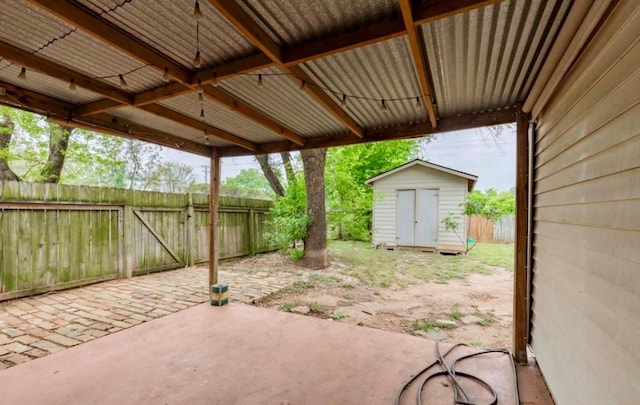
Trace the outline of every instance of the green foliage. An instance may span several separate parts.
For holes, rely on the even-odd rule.
[[[481,262],[489,266],[494,266],[503,268],[509,271],[513,271],[514,261],[514,243],[504,244],[492,243],[490,244],[481,244],[469,254],[472,258]]]
[[[329,253],[335,263],[341,263],[339,275],[357,279],[360,283],[378,288],[382,285],[404,287],[412,284],[424,282],[436,282],[445,283],[450,280],[466,278],[470,273],[491,274],[492,269],[479,258],[472,255],[462,255],[448,256],[437,254],[425,254],[421,252],[401,251],[389,251],[381,249],[372,249],[369,243],[348,241],[331,241],[329,245]],[[509,256],[513,261],[513,249],[511,252],[501,251],[506,256],[505,261]],[[494,250],[495,244],[486,244],[487,252]],[[342,284],[342,288],[349,289],[348,284]]]
[[[261,171],[253,168],[241,170],[236,176],[227,178],[223,180],[220,191],[221,195],[225,195],[230,196],[272,200],[275,198],[275,194],[264,175]]]
[[[64,152],[65,160],[59,183],[85,185],[181,193],[196,181],[191,166],[162,161],[160,146],[140,141],[99,134],[81,129],[74,129],[71,134],[68,146]],[[41,181],[43,170],[48,165],[49,143],[60,135],[61,127],[48,121],[42,116],[19,110],[0,106],[0,115],[7,114],[15,124],[10,145],[0,152],[0,157],[5,158],[16,174],[25,181]]]
[[[457,320],[462,319],[460,318],[464,317],[464,313],[456,309],[457,310],[453,310],[450,315],[451,318]]]
[[[366,180],[380,173],[405,163],[409,160],[416,157],[418,150],[418,143],[414,140],[401,140],[399,141],[369,143],[329,149],[327,155],[325,179],[326,183],[328,222],[330,232],[334,238],[345,240],[370,240],[370,228],[372,204],[372,188],[363,184]]]
[[[492,221],[497,221],[501,216],[515,213],[515,194],[511,191],[506,191],[498,193],[495,189],[491,188],[483,191],[476,190],[468,194],[466,203],[463,208],[465,215],[480,215],[485,218]]]
[[[334,311],[333,315],[332,313],[332,318],[335,320],[340,320],[349,317],[349,315],[344,312],[340,311]]]
[[[424,320],[414,320],[411,327],[415,330],[421,330],[427,332],[434,330],[441,329],[453,329],[457,326],[446,323],[440,323],[436,321]]]
[[[296,304],[294,303],[285,303],[281,306],[280,310],[286,312],[292,312],[292,309],[296,307]]]
[[[271,217],[272,231],[266,235],[269,241],[275,245],[284,248],[297,241],[302,240],[306,237],[308,218],[306,211],[306,191],[303,176],[297,176],[296,180],[290,184],[285,195],[282,197],[277,198],[271,210]]]
[[[465,247],[465,254],[467,253],[476,246],[477,242],[473,242],[472,246],[469,246],[468,242],[459,232],[460,227],[462,227],[462,222],[464,219],[461,215],[457,215],[451,212],[449,212],[441,221],[447,231],[453,232],[456,236],[462,243]]]
[[[311,313],[314,313],[321,314],[325,312],[325,308],[322,304],[315,302],[313,302],[308,305]]]
[[[161,162],[151,174],[150,182],[151,188],[159,191],[173,193],[185,193],[191,185],[195,183],[195,175],[194,170],[191,166],[184,164],[172,162]]]

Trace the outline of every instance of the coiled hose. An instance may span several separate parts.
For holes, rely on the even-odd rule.
[[[467,355],[457,358],[448,366],[445,358],[457,348],[464,346],[469,347],[468,345],[462,344],[457,344],[453,346],[443,354],[440,349],[439,341],[436,341],[437,359],[433,362],[422,369],[405,382],[398,391],[394,400],[394,405],[399,405],[403,394],[410,386],[428,371],[437,365],[441,366],[443,370],[428,375],[420,382],[416,396],[416,405],[422,405],[422,399],[427,383],[435,377],[444,376],[448,376],[452,383],[453,387],[453,399],[455,404],[464,405],[479,405],[471,399],[459,382],[460,377],[474,381],[485,389],[490,393],[492,398],[489,405],[498,405],[498,397],[496,391],[485,381],[474,375],[462,372],[456,372],[456,364],[465,360],[475,357],[492,353],[502,353],[509,356],[512,369],[514,385],[514,394],[515,404],[519,404],[518,384],[515,363],[513,358],[508,350],[502,349],[495,349],[485,350]]]

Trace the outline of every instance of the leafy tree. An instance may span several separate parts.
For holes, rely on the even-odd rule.
[[[511,191],[506,191],[498,193],[495,189],[491,188],[483,191],[475,190],[467,195],[467,203],[463,206],[465,215],[479,215],[489,220],[494,221],[498,220],[501,216],[515,213],[515,194]]]
[[[330,149],[327,158],[327,171],[326,176],[329,213],[329,226],[335,237],[340,239],[359,240],[370,240],[370,226],[373,195],[373,189],[363,184],[367,179],[405,163],[413,158],[417,157],[418,149],[418,143],[414,140],[393,141],[361,144]]]
[[[273,200],[275,197],[275,193],[268,182],[263,173],[256,169],[242,169],[236,176],[227,178],[222,181],[220,193],[223,195],[249,198],[266,199]]]
[[[191,166],[184,164],[172,162],[161,162],[151,174],[150,185],[151,188],[158,191],[172,193],[185,193],[190,186],[195,183],[195,175],[194,170]]]
[[[273,231],[266,236],[277,246],[285,248],[291,244],[295,247],[297,241],[302,240],[306,237],[307,233],[308,217],[306,211],[306,190],[304,182],[301,176],[298,176],[289,186],[285,195],[281,197],[277,197],[271,210],[271,223]]]
[[[7,107],[0,107],[0,180],[29,181],[56,183],[60,181],[73,129],[48,122],[39,116]],[[13,163],[14,169],[9,163]]]

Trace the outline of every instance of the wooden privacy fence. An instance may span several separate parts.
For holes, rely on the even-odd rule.
[[[209,196],[200,194],[178,194],[34,183],[0,182],[0,301],[55,290],[111,279],[182,267],[208,261],[209,219]],[[272,202],[221,196],[219,207],[220,258],[227,258],[274,250],[265,236],[270,231],[267,219]]]
[[[503,216],[495,222],[490,221],[483,217],[478,215],[475,215],[468,217],[469,227],[468,236],[479,242],[500,242],[505,243],[510,242],[514,242],[515,232],[515,219],[514,215],[505,215]]]

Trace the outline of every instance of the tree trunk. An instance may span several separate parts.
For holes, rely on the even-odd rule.
[[[0,114],[0,181],[22,181],[9,166],[7,159],[4,153],[9,148],[14,130],[14,124],[10,117],[6,114]]]
[[[284,196],[285,192],[283,187],[275,173],[269,163],[268,155],[256,155],[256,159],[257,159],[267,180],[277,196],[280,197]]]
[[[307,235],[304,241],[304,262],[309,268],[316,269],[322,269],[326,268],[330,265],[328,257],[327,244],[327,226],[325,206],[325,191],[324,174],[326,154],[326,148],[321,149],[305,150],[301,152],[304,168],[304,172],[307,195],[307,204],[306,211],[308,216]]]
[[[58,183],[62,172],[70,137],[72,132],[72,128],[60,126],[51,128],[49,142],[49,154],[47,162],[41,172],[42,182],[47,183]]]
[[[281,157],[284,167],[288,185],[291,186],[295,180],[295,175],[292,164],[291,163],[291,157],[289,152],[281,152]]]

